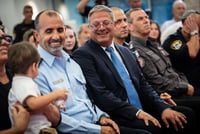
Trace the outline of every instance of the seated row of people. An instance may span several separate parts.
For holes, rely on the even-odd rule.
[[[137,59],[129,49],[115,44],[113,42],[113,25],[116,26],[119,22],[113,22],[114,18],[111,11],[107,7],[100,5],[102,6],[95,6],[88,15],[89,25],[91,29],[91,39],[88,41],[81,47],[75,50],[72,55],[75,60],[81,67],[86,78],[87,84],[87,90],[90,97],[94,100],[95,104],[108,113],[118,124],[125,125],[128,127],[141,128],[145,129],[153,133],[162,133],[172,131],[173,134],[173,128],[169,127],[168,122],[166,127],[159,128],[163,123],[163,118],[165,123],[165,118],[169,121],[176,121],[173,116],[167,116],[173,113],[180,114],[180,113],[175,112],[178,109],[186,115],[187,112],[178,106],[172,106],[167,104],[162,100],[160,98],[153,88],[151,87],[145,79],[137,63]],[[134,85],[141,105],[142,105],[142,108],[136,106],[137,101],[135,104],[131,104],[131,98],[129,98],[129,93],[126,88],[130,84],[125,81],[129,81],[132,86]],[[132,16],[139,16],[135,23],[143,24],[144,22],[146,31],[148,31],[148,16],[143,16],[143,12],[138,12]],[[126,72],[118,72],[118,68],[122,62],[121,71],[124,66]],[[132,27],[132,31],[137,30],[144,27],[140,27],[134,28]],[[170,106],[170,109],[167,108],[162,110],[159,108],[169,106]],[[146,120],[149,122],[148,126],[144,125]],[[180,130],[180,132],[187,133],[187,129],[183,130],[185,131]],[[174,124],[177,131],[179,127]],[[127,79],[124,78],[121,74],[125,75]],[[191,118],[187,115],[187,119]],[[130,74],[127,77],[126,73]],[[133,19],[130,21],[134,23]],[[176,110],[172,110],[174,107]],[[162,117],[161,121],[159,117]],[[182,117],[180,120],[184,120]],[[187,125],[191,125],[189,122]],[[111,47],[113,48],[106,48]]]
[[[176,105],[170,98],[161,99],[158,95],[169,91],[157,88],[150,82],[153,86],[149,85],[146,79],[149,81],[148,77],[143,69],[146,64],[143,58],[141,61],[140,52],[135,53],[131,52],[129,48],[117,45],[119,43],[115,40],[119,35],[123,35],[122,40],[128,35],[128,29],[127,18],[119,8],[111,8],[101,5],[93,7],[89,14],[89,28],[91,38],[81,47],[66,53],[63,49],[66,38],[75,37],[71,28],[65,26],[61,16],[58,12],[51,10],[45,10],[38,14],[35,25],[36,29],[34,35],[39,45],[37,49],[42,59],[40,63],[36,62],[32,67],[29,72],[33,73],[39,69],[39,74],[34,80],[37,84],[40,91],[43,95],[50,94],[60,88],[65,87],[65,92],[69,92],[65,103],[67,110],[60,110],[60,123],[58,123],[58,118],[56,118],[57,131],[60,133],[76,133],[80,132],[99,133],[148,133],[178,133],[188,133],[196,130],[195,113],[188,107]],[[128,21],[131,34],[131,42],[128,44],[122,41],[122,45],[128,46],[137,51],[137,43],[133,43],[135,37],[138,38],[142,37],[143,39],[148,40],[146,46],[150,42],[154,42],[151,47],[160,50],[160,53],[166,56],[158,43],[148,39],[150,30],[150,21],[146,13],[141,9],[135,9],[129,11]],[[132,99],[137,100],[128,96],[134,91],[129,92],[127,88],[129,84],[135,91],[136,95],[141,106],[137,106],[136,102],[132,102]],[[122,64],[121,69],[125,67],[125,72],[118,72],[118,67]],[[44,113],[48,118],[48,113],[39,110],[39,113]],[[169,60],[165,63],[171,66]],[[180,78],[186,84],[187,80]],[[115,53],[120,61],[116,60]],[[22,42],[21,46],[27,44]],[[28,53],[29,48],[25,47]],[[106,48],[111,46],[111,50]],[[18,48],[14,51],[20,51]],[[175,87],[171,89],[176,90]],[[25,102],[25,106],[28,106]],[[61,98],[66,98],[66,96]],[[50,113],[50,118],[52,117]],[[117,65],[115,66],[116,61]]]

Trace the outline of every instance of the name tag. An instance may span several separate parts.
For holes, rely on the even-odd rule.
[[[53,85],[55,85],[63,82],[65,80],[61,78],[53,82]]]

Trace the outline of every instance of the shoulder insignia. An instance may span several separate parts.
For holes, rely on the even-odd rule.
[[[138,62],[141,68],[143,68],[145,66],[145,62],[143,58],[142,57],[138,57]]]
[[[140,57],[140,56],[137,50],[136,49],[133,53],[135,54],[137,58]]]
[[[171,49],[175,50],[179,50],[180,49],[182,45],[182,41],[180,40],[175,40],[175,42],[174,40],[170,46]]]

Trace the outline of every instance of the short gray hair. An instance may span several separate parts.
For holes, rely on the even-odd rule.
[[[101,11],[104,11],[109,13],[112,20],[113,22],[114,20],[114,15],[111,9],[108,7],[104,5],[97,5],[93,7],[90,11],[88,15],[88,20],[90,23],[90,18],[93,13]]]

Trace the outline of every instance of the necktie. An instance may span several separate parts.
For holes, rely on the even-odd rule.
[[[137,107],[137,108],[142,109],[142,108],[138,95],[134,86],[129,76],[127,71],[125,69],[123,65],[119,59],[114,52],[112,47],[107,47],[105,50],[110,53],[112,63],[113,63],[121,78],[125,87],[129,100],[129,102]]]

